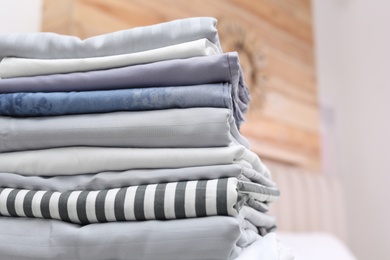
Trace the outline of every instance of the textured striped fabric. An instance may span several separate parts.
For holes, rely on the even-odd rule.
[[[21,77],[65,73],[89,71],[115,68],[133,65],[149,63],[166,60],[177,59],[184,59],[198,56],[202,56],[220,54],[220,51],[217,46],[206,39],[198,40],[146,51],[134,53],[109,56],[88,58],[70,59],[33,59],[9,57],[3,58],[0,63],[0,78],[6,78]]]
[[[149,220],[156,219],[160,220],[224,215],[237,216],[241,207],[245,202],[240,194],[248,194],[255,199],[267,202],[275,200],[279,195],[279,190],[252,183],[241,182],[234,178],[164,183],[128,187],[97,191],[74,191],[59,193],[61,192],[25,190],[5,188],[0,190],[0,214],[4,216],[21,217],[29,217],[57,219],[69,222],[85,224],[101,222],[143,220]]]
[[[185,42],[206,38],[218,46],[220,46],[216,27],[217,20],[213,18],[203,17],[197,18],[190,18],[178,20],[147,26],[139,27],[93,37],[83,40],[73,36],[60,35],[52,33],[24,33],[0,34],[0,60],[4,57],[17,57],[47,59],[76,58],[80,58],[95,57],[137,52],[153,49]]]
[[[249,198],[255,199],[255,200],[268,203],[268,202],[272,202],[276,200],[279,196],[280,194],[279,190],[275,187],[268,187],[250,182],[244,181],[238,181],[237,184],[237,189],[241,194],[245,194],[249,196]]]
[[[127,147],[157,148],[162,147],[174,148],[184,147],[210,147],[227,146],[232,142],[236,142],[248,147],[246,139],[240,134],[235,124],[232,112],[228,109],[212,108],[201,108],[177,109],[130,112],[122,112],[99,114],[88,114],[68,116],[38,117],[24,118],[0,117],[0,152],[5,152],[75,146]]]

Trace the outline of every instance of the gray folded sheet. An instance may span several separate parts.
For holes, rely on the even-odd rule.
[[[95,174],[88,174],[65,176],[51,176],[47,177],[35,176],[26,176],[13,173],[0,172],[0,188],[13,188],[37,190],[47,190],[63,192],[74,190],[99,190],[129,186],[182,181],[199,180],[207,180],[228,177],[235,177],[240,180],[249,181],[270,187],[276,187],[275,183],[255,170],[236,164],[228,164],[224,165],[217,165],[179,168],[175,169],[147,169],[131,170],[120,172],[102,172]]]
[[[211,260],[228,260],[236,258],[240,252],[259,238],[257,233],[245,219],[221,216],[174,220],[167,221],[117,222],[93,224],[82,226],[55,220],[1,217],[0,218],[0,255],[2,260],[27,260],[55,259],[59,260],[114,259],[119,260],[123,259],[130,260],[171,260],[175,259],[186,260],[204,259]]]
[[[233,114],[229,109],[209,108],[191,108],[187,109],[177,109],[130,112],[121,112],[101,114],[90,114],[59,116],[55,117],[23,118],[0,117],[0,152],[4,152],[75,146],[127,147],[142,148],[170,148],[209,147],[228,146],[230,142],[237,142],[245,146],[249,145],[244,137],[240,134],[234,122]]]
[[[241,145],[232,145],[227,147],[199,148],[115,148],[93,147],[69,147],[4,153],[0,153],[0,172],[4,172],[17,173],[23,175],[37,175],[44,176],[67,175],[72,175],[92,173],[97,173],[105,171],[123,171],[133,169],[160,169],[229,164],[235,163],[239,164],[263,174],[267,178],[271,177],[270,172],[257,155],[252,152]]]
[[[230,83],[241,92],[247,88],[240,77],[242,73],[239,63],[238,54],[234,52],[224,54],[190,58],[188,59],[178,59],[111,69],[95,71],[63,74],[46,75],[30,77],[25,77],[5,79],[0,79],[0,93],[33,92],[52,92],[85,91],[119,89],[146,87],[153,87],[195,85],[226,82]],[[238,86],[239,82],[241,87]]]
[[[177,20],[149,26],[139,27],[97,36],[82,40],[76,37],[56,34],[52,33],[22,33],[0,34],[0,60],[4,57],[18,57],[48,59],[71,58],[82,58],[104,56],[138,52],[167,46],[190,41],[206,38],[220,47],[216,27],[217,19],[206,17],[197,17]]]

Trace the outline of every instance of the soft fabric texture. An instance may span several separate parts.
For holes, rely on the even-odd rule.
[[[262,237],[258,237],[256,241],[242,251],[239,255],[235,260],[294,260],[298,260],[293,253],[291,248],[287,246],[282,243],[274,232],[269,233]],[[316,259],[315,257],[310,260]]]
[[[192,85],[227,82],[232,85],[231,93],[236,118],[238,118],[241,123],[244,119],[242,114],[247,112],[249,104],[250,98],[249,90],[244,81],[237,53],[227,53],[227,54],[163,61],[154,63],[107,70],[80,73],[60,74],[44,76],[26,77],[0,80],[0,93],[35,92],[58,92],[81,91],[137,88],[144,87],[183,86]]]
[[[28,217],[56,219],[79,224],[86,224],[102,222],[129,221],[137,221],[158,219],[163,220],[221,215],[230,216],[237,216],[241,209],[245,208],[247,198],[251,197],[261,202],[272,202],[278,198],[280,192],[276,189],[249,182],[240,181],[235,178],[224,178],[222,179],[185,181],[134,186],[105,190],[89,191],[83,190],[66,192],[64,193],[40,190],[27,190],[4,188],[0,188],[0,215],[16,217]],[[255,225],[260,221],[264,224],[258,227],[269,229],[275,225],[273,219],[261,213],[252,210],[246,218]]]
[[[46,59],[77,58],[99,57],[144,51],[205,38],[220,47],[216,26],[216,19],[207,17],[197,17],[178,20],[147,26],[139,27],[97,36],[82,40],[73,36],[60,35],[52,33],[22,33],[0,34],[0,59],[7,57],[16,57]]]
[[[95,71],[75,73],[29,77],[13,78],[0,80],[0,93],[33,92],[58,92],[81,91],[104,90],[144,87],[156,87],[173,86],[194,85],[226,82],[231,83],[238,93],[242,93],[242,96],[249,94],[247,87],[243,81],[237,53],[232,52],[224,54],[190,58],[188,59],[178,59],[111,69]]]
[[[213,217],[184,219],[165,221],[118,222],[91,224],[83,226],[55,220],[24,218],[0,217],[0,250],[2,260],[36,260],[49,259],[66,260],[70,259],[77,260],[93,259],[98,260],[114,259],[119,260],[152,260],[156,259],[167,260],[177,259],[186,260],[210,259],[217,260],[228,260],[236,258],[246,247],[258,240],[259,236],[255,230],[245,227],[247,220],[239,218],[220,216]]]
[[[238,164],[228,164],[224,165],[217,165],[179,168],[165,169],[140,169],[117,172],[110,171],[93,174],[70,175],[58,176],[26,176],[13,173],[0,172],[0,188],[10,188],[40,190],[47,190],[63,192],[75,190],[99,190],[138,185],[196,180],[206,180],[230,177],[234,177],[240,180],[249,181],[270,187],[277,186],[273,182],[262,174],[254,170]],[[255,203],[248,199],[248,204],[252,207],[256,207]],[[257,210],[262,211],[258,207]]]
[[[35,59],[8,57],[3,58],[0,63],[0,78],[6,78],[21,77],[53,74],[77,72],[89,71],[116,68],[139,64],[143,64],[172,59],[182,59],[201,56],[220,54],[220,50],[217,46],[206,39],[201,39],[195,41],[173,45],[146,51],[134,53],[109,56],[88,58],[68,59]]]
[[[65,175],[70,175],[92,173],[96,173],[106,171],[122,171],[132,169],[146,169],[175,168],[199,166],[215,165],[236,163],[255,170],[267,177],[270,178],[270,172],[261,161],[258,156],[240,144],[227,147],[205,148],[155,148],[114,148],[92,147],[71,147],[4,153],[0,153],[0,172],[4,172],[17,173],[23,175],[38,175],[42,176]]]
[[[232,103],[230,95],[230,85],[218,84],[203,85],[178,87],[142,88],[136,88],[116,90],[100,91],[71,92],[31,93],[0,94],[0,115],[23,117],[30,116],[48,116],[77,114],[102,113],[120,111],[132,111],[155,110],[174,108],[205,107],[219,107],[232,109]]]
[[[221,83],[219,84],[212,84],[189,86],[161,87],[153,88],[136,88],[113,90],[90,91],[80,92],[60,92],[38,93],[20,93],[0,94],[0,115],[18,117],[49,116],[115,112],[120,111],[133,111],[156,110],[178,108],[205,107],[227,108],[232,110],[238,128],[244,121],[243,112],[236,103],[236,100],[231,97],[232,86],[227,83]]]
[[[22,118],[0,117],[0,152],[4,152],[75,146],[127,147],[142,148],[160,148],[210,147],[227,146],[232,142],[237,142],[245,146],[249,145],[244,137],[240,134],[235,124],[232,113],[229,109],[209,108],[191,108],[187,109],[177,109],[131,112],[121,112],[101,114],[84,114],[80,115],[30,118]]]

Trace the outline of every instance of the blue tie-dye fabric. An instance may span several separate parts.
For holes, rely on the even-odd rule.
[[[134,111],[178,108],[201,107],[216,107],[233,109],[231,94],[231,85],[226,83],[222,84],[210,84],[191,86],[159,87],[157,88],[138,88],[102,91],[67,92],[31,93],[21,92],[23,93],[0,94],[0,115],[7,116],[21,117],[32,116],[51,116],[77,114],[102,113],[118,111]]]

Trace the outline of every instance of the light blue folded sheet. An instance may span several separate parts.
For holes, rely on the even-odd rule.
[[[222,84],[210,84],[190,86],[183,86],[151,88],[138,88],[98,91],[71,92],[25,93],[0,94],[0,115],[7,116],[21,117],[34,116],[50,116],[80,114],[103,113],[119,111],[134,111],[155,110],[177,108],[204,107],[213,107],[233,109],[231,94],[231,85],[226,83]]]

